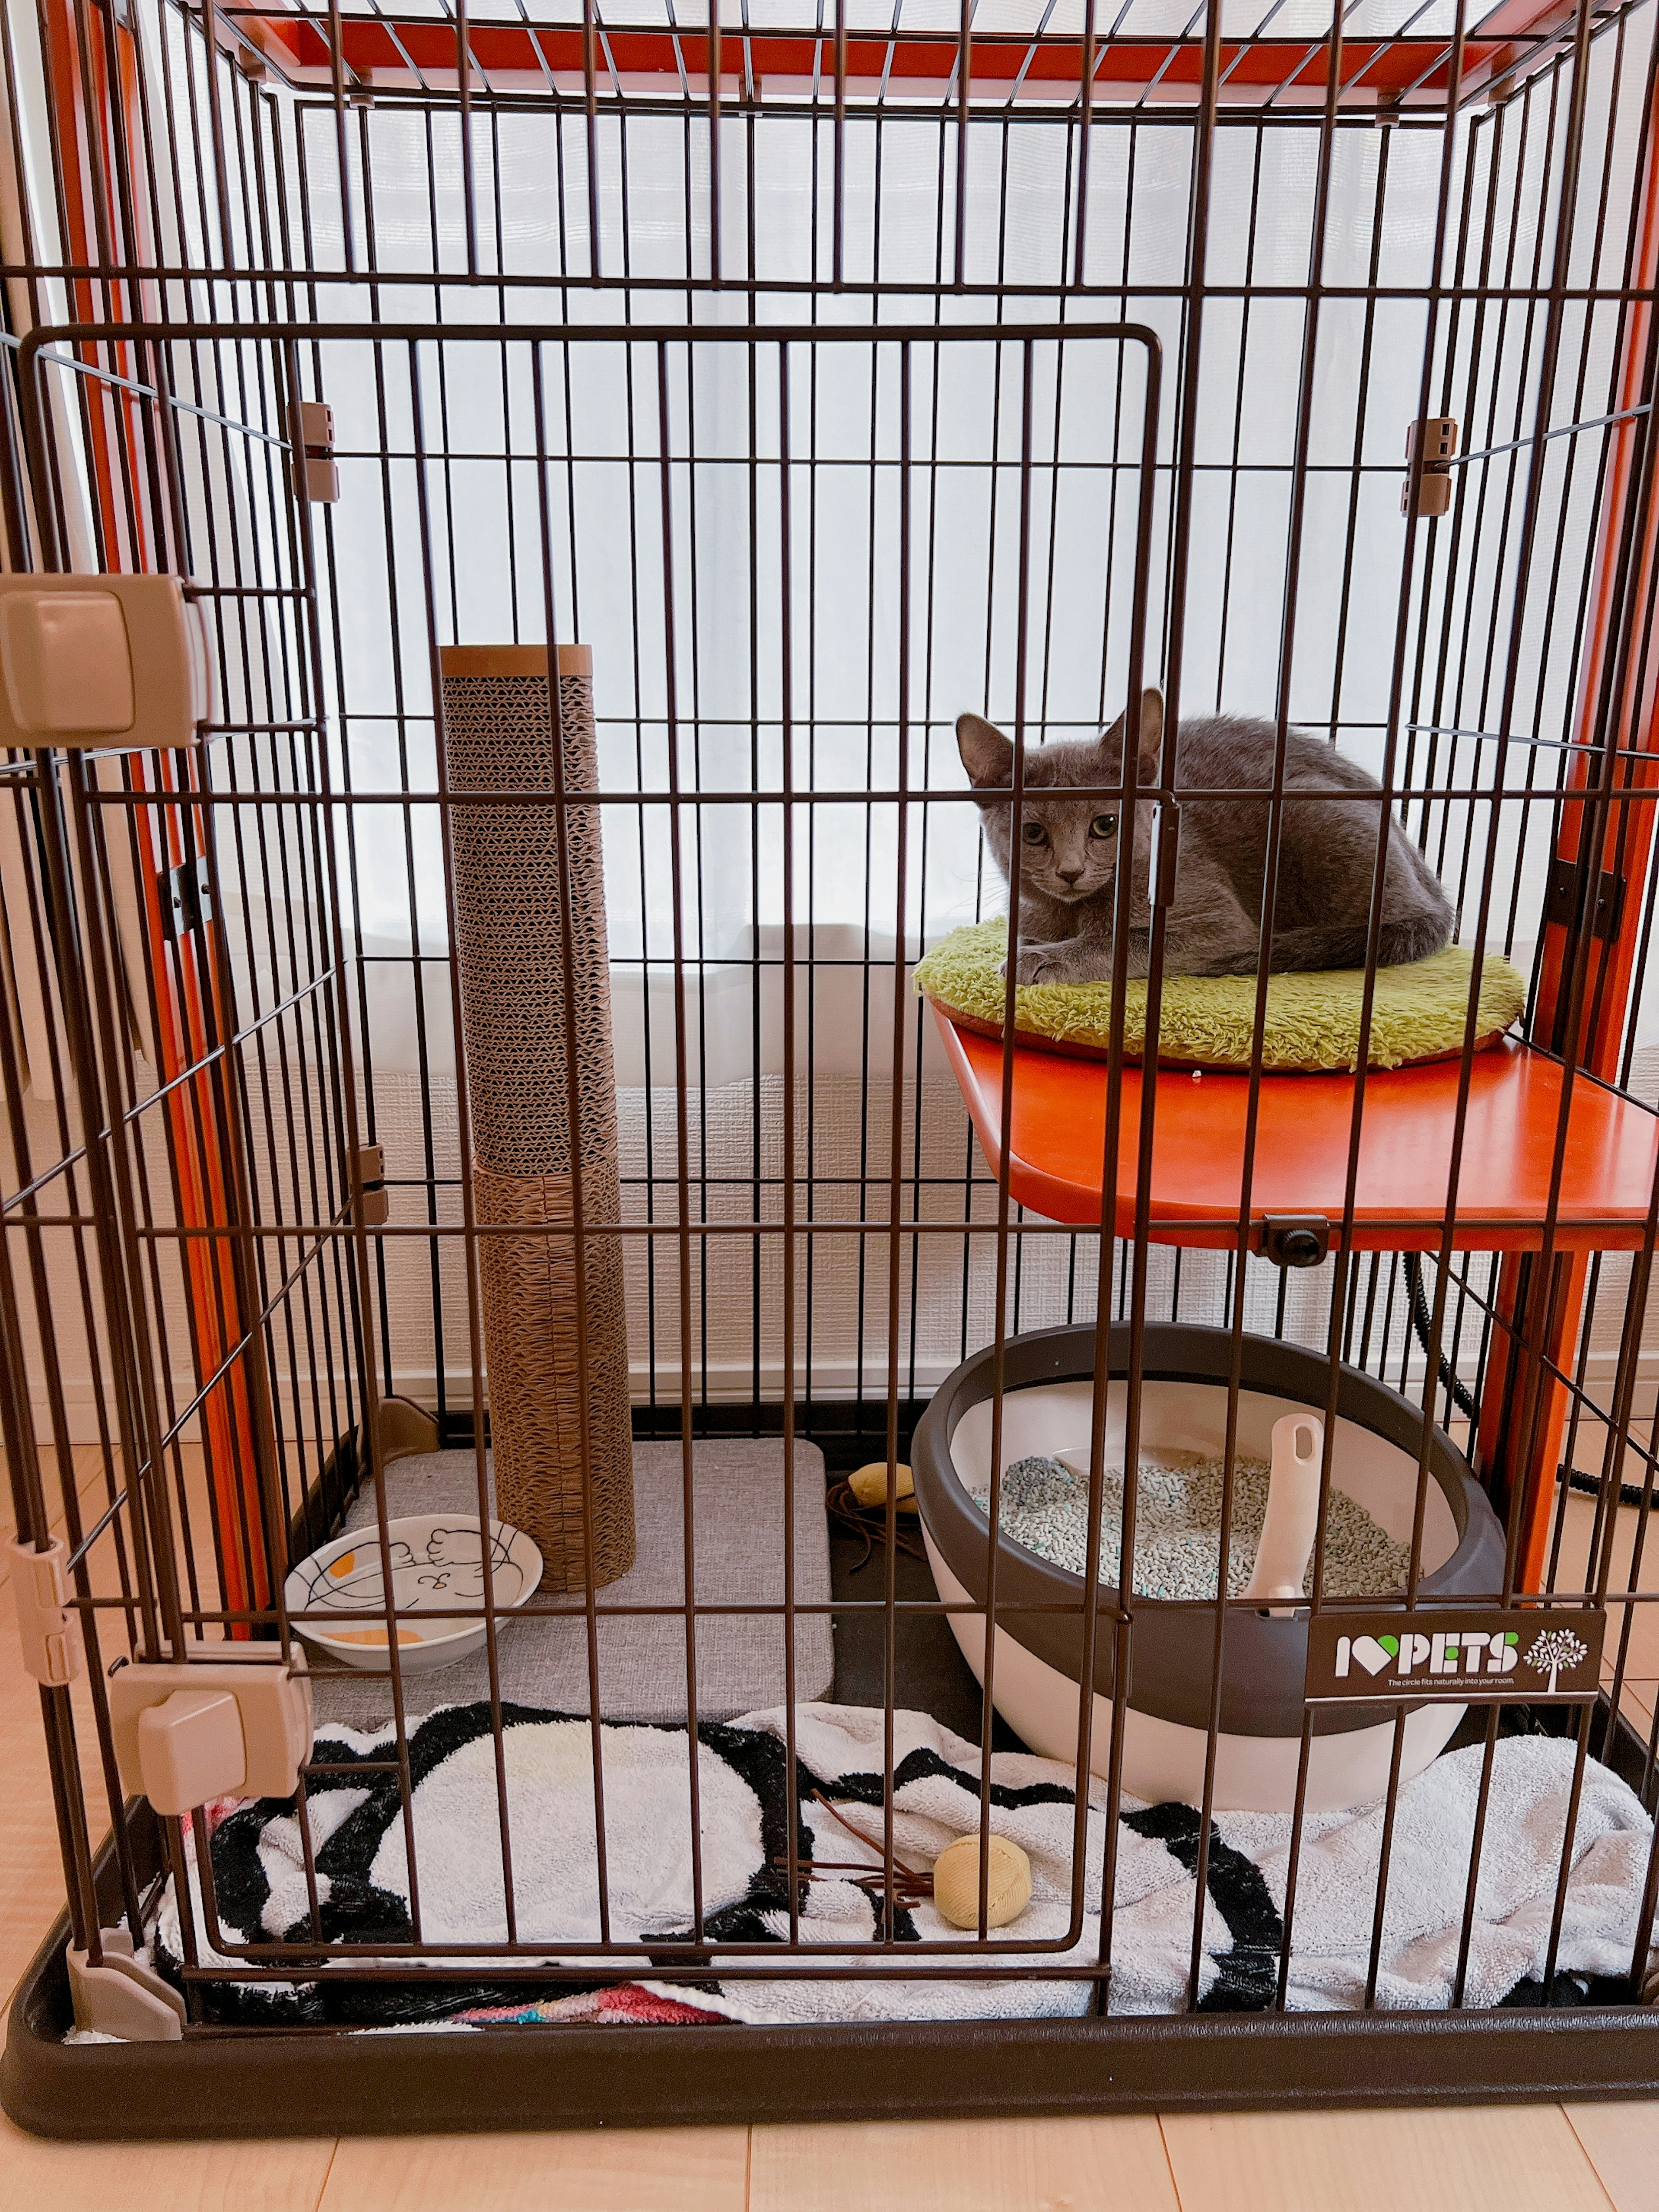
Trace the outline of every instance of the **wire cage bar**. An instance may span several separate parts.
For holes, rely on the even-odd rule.
[[[0,523],[9,576],[166,574],[204,624],[216,696],[191,743],[14,746],[0,765],[0,1401],[17,1588],[50,1587],[86,1662],[41,1676],[68,1911],[16,1999],[0,2086],[24,2124],[61,2133],[498,2124],[1649,2091],[1659,2081],[1653,5],[467,11],[126,4],[5,10]],[[568,1209],[537,1224],[577,1285],[571,1356],[585,1424],[600,1354],[582,1255],[608,1251],[624,1321],[641,1547],[665,1580],[595,1572],[596,1486],[583,1472],[589,1571],[511,1602],[485,1571],[465,1698],[424,1673],[418,1601],[392,1583],[342,1613],[295,1570],[379,1547],[422,1501],[492,1523],[489,1379],[480,1277],[491,1218],[457,957],[455,842],[471,812],[597,828],[604,863],[616,1202],[583,1188],[584,1103],[567,868],[562,899]],[[1498,1636],[1555,1654],[1451,1710],[1380,1694],[1367,1707],[1381,1764],[1362,1800],[1324,1799],[1330,1746],[1348,1738],[1299,1670],[1281,1743],[1289,1793],[1273,1813],[1232,1798],[1243,1656],[1370,1624],[1438,1668],[1455,1594],[1437,1579],[1454,1545],[1488,1522]],[[1092,1054],[1054,1054],[1021,1034],[1022,831],[1040,822],[1047,750],[1126,719],[1127,736],[1071,798],[1121,824],[1109,1010]],[[1248,1040],[1230,1066],[1172,1048],[1189,979],[1169,915],[1205,803],[1235,802],[1182,775],[1200,718],[1240,714],[1271,760],[1260,937],[1230,981]],[[1290,879],[1338,801],[1364,811],[1373,857],[1354,1027],[1337,1066],[1285,1073],[1269,1049],[1272,954]],[[455,646],[592,649],[595,781],[569,782],[557,683],[544,683],[550,781],[452,787],[442,655]],[[304,1699],[309,1744],[283,1791],[135,1792],[131,1729],[142,1683],[239,1679]],[[1320,1417],[1317,1525],[1297,1622],[1223,1580],[1256,1450],[1248,1401]],[[1217,1396],[1218,1516],[1209,1583],[1183,1595],[1139,1582],[1161,1407],[1200,1372]],[[1390,837],[1438,879],[1464,963],[1437,1058],[1402,1066],[1382,952]],[[1007,1536],[1011,1471],[1037,1384],[1071,1391],[1081,1572],[1044,1579]],[[1408,1470],[1397,1588],[1361,1601],[1333,1579],[1338,1460],[1370,1422]],[[1482,1912],[1516,1792],[1549,1779],[1526,1906],[1544,1933],[1508,1966]],[[1139,1800],[1126,1778],[1149,1683],[1189,1677],[1195,1741],[1186,1795]],[[994,1019],[959,1019],[916,990],[951,933],[1008,914]],[[1414,1796],[1438,1774],[1453,1830],[1436,1964],[1419,1985],[1400,1964],[1421,1872]],[[992,1842],[1044,1807],[1037,1919],[999,1923]],[[956,720],[981,714],[1008,734],[1007,887]],[[1340,1814],[1364,1843],[1345,1934],[1317,1924],[1307,1869]],[[978,1853],[965,1925],[936,1910],[947,1800]],[[938,1484],[967,1494],[970,1413],[984,1452],[975,1550],[949,1556]],[[141,1989],[156,2027],[92,2044],[93,1996]],[[1137,1851],[1183,1885],[1155,1943],[1135,1917]],[[1295,731],[1353,774],[1286,800]],[[628,1705],[619,1652],[653,1651],[678,1703]],[[1589,1925],[1587,1854],[1616,1856],[1622,1902]],[[1039,1745],[1032,1652],[1071,1654]],[[552,1898],[546,1838],[580,1834],[574,1900]],[[1483,986],[1512,968],[1520,1011],[1483,1031]],[[343,2031],[463,2018],[474,2033],[356,2038]],[[319,1632],[349,1621],[368,1665],[331,1664]]]

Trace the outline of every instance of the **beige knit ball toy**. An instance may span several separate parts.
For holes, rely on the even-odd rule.
[[[980,1884],[980,1837],[975,1832],[959,1838],[938,1856],[933,1869],[934,1905],[942,1917],[957,1927],[978,1929]],[[989,1838],[989,1875],[987,1913],[987,1928],[995,1928],[1011,1922],[1023,1911],[1033,1894],[1030,1863],[1024,1850],[1009,1838],[994,1832]]]

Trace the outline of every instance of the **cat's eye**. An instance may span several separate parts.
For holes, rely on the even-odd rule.
[[[1103,839],[1115,834],[1117,825],[1116,817],[1109,814],[1102,814],[1094,817],[1091,824],[1091,836]]]
[[[1026,821],[1023,826],[1023,836],[1025,842],[1033,846],[1047,842],[1048,834],[1044,825],[1039,821]]]

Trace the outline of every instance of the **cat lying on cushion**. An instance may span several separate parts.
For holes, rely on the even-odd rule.
[[[1270,803],[1244,795],[1271,789],[1277,732],[1268,721],[1221,714],[1183,720],[1179,732],[1176,789],[1237,792],[1227,799],[1181,802],[1177,873],[1166,933],[1164,972],[1202,976],[1256,972]],[[1018,983],[1105,981],[1112,970],[1120,808],[1110,799],[1069,798],[1069,791],[1120,781],[1126,717],[1094,738],[1028,748],[1021,823]],[[1364,966],[1381,802],[1321,800],[1283,805],[1270,971],[1317,970]],[[1391,817],[1377,961],[1386,966],[1421,959],[1445,947],[1453,929],[1453,911],[1432,869]],[[961,757],[977,793],[988,842],[1006,878],[1009,875],[1013,746],[999,729],[969,713],[956,724]],[[1285,742],[1285,790],[1380,793],[1375,779],[1327,744],[1291,729]],[[1151,916],[1146,888],[1154,808],[1139,800],[1127,974],[1147,974]],[[1139,782],[1158,782],[1164,720],[1161,692],[1142,694]]]

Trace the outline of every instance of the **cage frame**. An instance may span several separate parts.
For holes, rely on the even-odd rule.
[[[627,2121],[874,2116],[882,2111],[1044,2112],[1395,2100],[1405,2094],[1461,2101],[1503,2094],[1596,2095],[1646,2093],[1659,2076],[1658,2045],[1625,2039],[1651,2034],[1656,2022],[1632,2008],[1589,2008],[1569,2018],[1544,2010],[1534,2016],[1465,2014],[1275,2016],[1257,2020],[1085,2021],[983,2027],[770,2030],[732,2027],[714,2030],[562,2030],[561,2049],[569,2062],[556,2096],[532,2075],[547,2071],[538,2040],[513,2030],[478,2030],[458,2059],[456,2044],[416,2045],[402,2039],[306,2038],[246,2034],[163,2045],[69,2052],[50,2039],[49,2026],[64,2015],[63,1945],[70,1931],[67,1921],[41,1954],[18,1996],[4,2071],[8,2109],[52,2132],[99,2132],[142,2100],[147,2130],[177,2121],[182,2133],[223,2125],[230,2131],[285,2132],[303,2112],[305,2126],[334,2129],[500,2125],[519,2116],[536,2125]],[[1629,822],[1650,836],[1652,809],[1639,798],[1652,779],[1651,742],[1629,751],[1595,735],[1615,722],[1644,647],[1638,639],[1652,591],[1651,545],[1643,541],[1639,489],[1651,479],[1655,443],[1635,413],[1616,447],[1624,484],[1602,511],[1618,520],[1601,564],[1597,630],[1577,742],[1597,755],[1604,781],[1584,806],[1562,805],[1559,858],[1593,877],[1608,834],[1622,849]],[[1536,1267],[1506,1270],[1499,1297],[1504,1339],[1542,1341],[1541,1355],[1533,1357],[1519,1420],[1513,1418],[1511,1376],[1501,1365],[1489,1371],[1480,1423],[1484,1455],[1506,1469],[1500,1486],[1518,1494],[1553,1465],[1564,1424],[1579,1410],[1569,1370],[1585,1268],[1557,1252],[1553,1214],[1543,1231]],[[1607,1012],[1627,984],[1644,937],[1639,901],[1632,900],[1611,944],[1594,933],[1582,908],[1546,941],[1540,980],[1540,1012],[1553,1018],[1565,1066],[1607,1082],[1616,1071],[1619,1021]],[[174,274],[96,250],[87,226],[75,261],[8,264],[8,276],[65,279],[114,300],[156,278],[164,288]],[[55,343],[140,348],[173,325],[111,317],[36,327],[21,347],[23,368]],[[1212,6],[1201,40],[1158,40],[1158,49],[1197,63],[1200,145],[1224,123],[1219,90],[1227,46]],[[231,1410],[222,1449],[232,1462],[254,1470],[241,1509],[270,1511],[273,1486],[258,1466],[262,1425],[255,1372],[253,1399]],[[637,100],[637,112],[707,116],[717,146],[723,114],[720,50],[727,28],[715,24],[705,33],[702,57],[708,97],[700,104],[686,88],[678,102],[647,95]],[[1622,375],[1638,375],[1632,390],[1652,391],[1652,254],[1644,240]],[[480,31],[460,15],[448,33],[456,50],[454,102],[465,122],[472,110],[507,109],[511,99],[471,83]],[[826,118],[821,97],[812,105],[815,119],[832,121],[838,171],[856,43],[847,31],[844,6],[836,12],[833,109]],[[376,65],[339,30],[323,40],[332,112],[344,146],[347,72]],[[204,1146],[205,1229],[213,1231],[215,1206],[236,1209],[241,1175],[234,1143],[225,1145],[226,1159]],[[957,52],[958,129],[969,129],[972,46],[960,31],[923,42],[912,59],[917,75],[931,74],[932,46]],[[316,325],[197,320],[187,326],[191,338],[273,338],[296,352],[301,330]],[[910,2058],[932,2053],[950,2064],[950,2085],[888,2087],[889,2068],[877,2062],[901,2052]],[[597,11],[589,7],[579,39],[584,84],[574,110],[594,122],[599,91]],[[81,1874],[81,1903],[120,1873],[118,1852],[93,1865],[84,1828],[70,1846]],[[1462,10],[1457,36],[1441,60],[1446,74],[1437,96],[1449,112],[1465,94]],[[1452,1221],[1447,1218],[1431,1324],[1432,1346],[1438,1349],[1449,1298]],[[290,290],[319,277],[318,271],[212,270],[210,283],[279,282]],[[40,419],[25,400],[34,486],[49,483],[54,465]],[[976,287],[963,281],[962,195],[958,185],[954,293],[967,298],[1006,297],[1005,287]],[[371,1479],[378,1479],[372,1366],[366,1363],[363,1417]],[[1627,1325],[1614,1398],[1623,1397],[1626,1428],[1636,1339]],[[198,1048],[213,1048],[211,988],[186,1014],[195,1023]],[[457,281],[491,286],[505,280],[478,269],[469,184],[468,269]],[[1581,64],[1597,21],[1588,0],[1579,0],[1571,33]],[[1343,123],[1334,68],[1326,76],[1322,125],[1328,137]],[[1152,1228],[1142,1197],[1129,1243],[1135,1267],[1141,1268]],[[885,1439],[890,1466],[898,1456],[896,1373],[889,1378]],[[1557,319],[1572,290],[1560,267],[1539,295]],[[257,1303],[245,1273],[216,1295],[246,1314]],[[690,299],[723,288],[717,249],[706,280],[672,284]],[[1522,41],[1523,52],[1505,64],[1511,74],[1547,62],[1552,47]],[[246,43],[242,10],[210,9],[214,27]],[[1001,1161],[997,1176],[1003,1255],[1008,1243],[1009,1170]],[[853,2089],[810,2080],[813,2055],[855,2082]],[[673,40],[675,68],[684,75],[699,57],[695,40],[683,33]],[[1655,1206],[1650,1205],[1637,1251],[1641,1269],[1650,1267],[1655,1240]],[[1093,72],[1082,68],[1079,97],[1086,149]],[[118,514],[112,483],[104,524],[116,541],[132,521]],[[1079,282],[1061,288],[1068,301],[1092,301],[1121,287],[1086,287]],[[1646,240],[1652,239],[1655,186],[1650,145],[1645,181]],[[365,1312],[374,1304],[367,1265],[359,1267],[356,1295]],[[125,1844],[136,1868],[145,1815],[137,1812]],[[838,220],[835,242],[835,289],[848,290]],[[107,2084],[108,2105],[94,2112],[84,2100],[90,2083]],[[1359,2033],[1366,2071],[1360,2081],[1345,2038]],[[593,269],[585,281],[592,289],[631,283]],[[880,325],[857,336],[902,342],[902,328]],[[1001,343],[1018,343],[1027,327],[1000,323],[994,333]],[[61,866],[53,892],[67,921],[68,871]],[[9,1395],[20,1435],[27,1415],[19,1406],[15,1365]],[[1095,27],[1091,9],[1079,58],[1092,58]],[[37,1477],[31,1503],[40,1528],[47,1520]],[[1203,283],[1188,281],[1186,299],[1194,311],[1206,292]],[[688,324],[660,326],[676,343],[695,334]],[[1142,1165],[1151,1155],[1152,1121],[1142,1117]],[[552,60],[538,30],[528,34],[544,67]],[[860,2058],[878,2068],[882,2086],[872,2092]],[[753,335],[772,343],[788,333],[767,325]],[[1640,882],[1646,861],[1638,850],[1627,872]],[[1491,80],[1503,91],[1505,65],[1500,52]],[[173,1075],[183,1075],[197,1060],[187,1047]],[[321,272],[330,285],[350,280],[350,270]],[[1521,1586],[1534,1588],[1537,1578],[1517,1560]],[[567,297],[584,286],[568,277],[555,288]],[[1227,2080],[1216,2081],[1218,2054],[1225,2048]],[[1087,337],[1088,325],[1065,325],[1066,337]],[[1611,778],[1626,770],[1633,781],[1616,793]],[[893,1223],[897,1223],[898,1171],[892,1173]],[[1121,1044],[1110,1078],[1121,1091]],[[1337,22],[1328,42],[1340,52],[1343,34]],[[1080,273],[1085,249],[1079,223],[1075,259]],[[1252,1223],[1239,1224],[1241,1260]],[[222,157],[217,162],[221,195],[227,188]],[[533,331],[514,325],[511,336],[532,339]],[[318,17],[295,16],[313,34]],[[396,326],[386,326],[376,336],[396,341]],[[367,1251],[368,1232],[358,1224],[359,1249]],[[1586,842],[1578,827],[1587,817],[1593,823]],[[216,1362],[212,1343],[204,1348],[208,1367]],[[1461,1078],[1467,1086],[1469,1057],[1466,1048]],[[617,2076],[634,2077],[620,2096]],[[917,339],[939,336],[918,325]],[[14,513],[27,503],[14,491]],[[17,456],[8,457],[15,485]],[[1595,1715],[1585,1714],[1586,1741]],[[744,281],[735,289],[766,289]],[[1631,1747],[1639,1765],[1644,1747]]]

